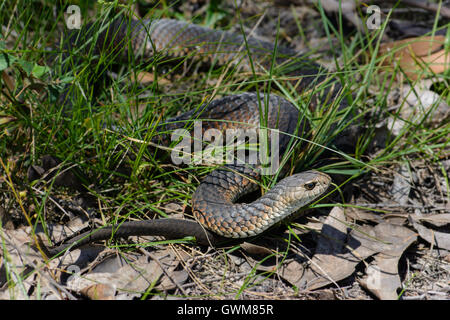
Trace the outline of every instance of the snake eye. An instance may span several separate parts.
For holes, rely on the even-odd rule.
[[[308,183],[304,185],[304,186],[306,190],[310,190],[314,189],[315,185],[316,187],[316,182],[310,182],[312,183]]]

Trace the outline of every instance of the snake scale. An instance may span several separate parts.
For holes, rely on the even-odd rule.
[[[69,248],[74,248],[95,241],[134,235],[157,235],[173,238],[194,236],[198,244],[214,245],[225,238],[245,238],[259,234],[323,194],[332,181],[328,175],[315,171],[308,171],[292,175],[283,179],[258,199],[250,203],[235,203],[239,198],[257,189],[256,182],[262,177],[257,168],[236,164],[231,164],[212,171],[199,185],[192,197],[192,208],[196,221],[180,219],[160,219],[125,222],[116,226],[110,226],[87,232],[49,250],[52,255]],[[170,19],[148,20],[131,20],[127,18],[119,18],[105,25],[98,31],[92,31],[87,27],[78,32],[71,33],[68,41],[73,48],[78,47],[88,39],[95,39],[92,47],[97,52],[107,52],[109,56],[120,62],[125,61],[131,56],[141,59],[151,59],[157,57],[179,57],[187,55],[219,65],[230,64],[248,72],[254,70],[268,70],[272,64],[281,65],[294,58],[303,64],[296,74],[301,80],[298,90],[306,90],[319,81],[323,80],[323,70],[308,58],[300,57],[293,50],[279,46],[274,51],[274,44],[258,40],[252,37],[245,38],[239,34],[218,30],[214,30],[188,23]],[[190,118],[198,118],[209,119],[203,122],[203,130],[214,128],[221,130],[241,126],[237,122],[259,128],[262,119],[266,119],[268,128],[275,128],[282,132],[279,143],[281,157],[285,152],[291,136],[303,133],[307,124],[298,125],[301,114],[295,106],[283,98],[270,93],[270,97],[263,94],[260,102],[256,93],[244,93],[216,99],[206,104],[198,111],[189,111],[166,122],[165,129],[182,128]],[[68,94],[63,94],[65,105],[69,104]]]

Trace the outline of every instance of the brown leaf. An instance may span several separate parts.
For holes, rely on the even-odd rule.
[[[26,231],[28,228],[21,228],[14,230],[5,230],[0,228],[0,300],[7,300],[12,299],[21,300],[30,299],[29,292],[34,292],[30,289],[35,286],[35,281],[33,276],[29,277],[23,277],[31,271],[30,263],[37,261],[43,261],[43,257],[31,247],[29,243],[30,239],[30,233]],[[47,291],[48,283],[45,277],[40,280],[42,292]]]
[[[154,73],[151,73],[143,71],[141,73],[140,71],[137,77],[137,82],[139,83],[146,84],[151,83],[155,81],[155,78]],[[157,78],[159,86],[160,85],[167,85],[171,83],[168,79],[162,78],[161,76]],[[135,82],[133,77],[130,81]]]
[[[170,271],[169,273],[170,278],[167,276],[164,277],[159,285],[155,286],[157,290],[171,290],[176,289],[177,285],[181,285],[185,283],[188,279],[189,276],[186,270],[182,269],[184,270],[174,271]]]
[[[256,256],[260,256],[264,257],[273,254],[272,250],[269,249],[269,248],[251,243],[247,242],[244,242],[240,244],[240,247],[248,253],[248,254]]]
[[[338,241],[328,247],[318,247],[322,253],[315,254],[311,261],[311,267],[303,271],[299,263],[291,262],[288,266],[289,268],[285,270],[281,274],[286,280],[299,287],[314,290],[324,286],[344,279],[353,274],[356,266],[366,258],[379,252],[383,252],[387,257],[398,259],[402,253],[416,238],[415,233],[402,226],[385,223],[381,223],[374,227],[366,226],[359,227],[351,231],[345,244],[341,246]],[[342,216],[340,212],[336,211],[332,216],[335,221],[341,220]],[[392,262],[383,262],[379,263],[383,266],[383,270],[391,270],[386,266],[391,266]],[[330,233],[326,230],[330,227],[323,228],[326,234],[331,234],[340,235],[334,231]],[[293,274],[297,268],[301,273]],[[342,231],[344,227],[339,227]],[[324,242],[321,246],[325,246]]]
[[[410,174],[409,168],[404,162],[398,169],[394,177],[393,183],[389,192],[392,196],[394,201],[404,206],[408,201],[411,188],[411,182],[412,178]]]
[[[446,226],[444,225],[450,224],[450,214],[434,214],[432,215],[418,216],[413,218],[417,221],[424,221],[434,226],[439,227]]]
[[[416,234],[412,231],[405,227],[398,225],[383,223],[376,227],[376,234],[384,244],[381,252],[376,255],[374,260],[368,267],[366,271],[367,276],[359,281],[362,285],[374,294],[380,299],[385,300],[392,300],[398,298],[397,289],[401,287],[401,282],[398,273],[398,261],[403,253],[417,238]]]
[[[148,261],[147,257],[143,256],[137,260],[130,264],[124,266],[113,273],[106,272],[92,273],[87,274],[82,277],[75,275],[70,278],[67,282],[67,286],[72,290],[79,292],[95,284],[106,284],[115,287],[118,292],[128,292],[131,298],[135,296],[139,296],[141,292],[143,292],[151,285],[158,281],[163,273],[157,262],[152,260]]]
[[[416,80],[427,74],[424,70],[433,72],[434,73],[442,73],[450,67],[450,56],[447,50],[443,46],[445,42],[445,36],[434,36],[410,38],[380,45],[379,56],[383,58],[382,64],[394,67],[397,63],[411,80]]]
[[[374,262],[369,265],[366,270],[367,277],[359,280],[360,284],[368,290],[372,292],[375,296],[382,300],[395,300],[398,298],[397,289],[402,285],[398,273],[398,261],[394,258],[384,258],[383,255],[376,255]]]
[[[316,253],[311,260],[311,266],[304,272],[295,274],[295,270],[304,271],[298,262],[294,261],[287,266],[286,270],[282,270],[281,274],[286,280],[299,287],[311,290],[317,289],[331,283],[345,278],[352,274],[355,266],[360,262],[359,258],[344,254],[347,235],[347,229],[344,212],[341,208],[335,206],[331,211],[322,228],[321,235],[316,249]]]
[[[9,93],[10,92],[14,92],[15,85],[15,81],[13,77],[10,76],[6,70],[3,70],[2,73],[2,78],[8,89],[9,90],[3,90],[4,93],[9,97],[11,97]]]
[[[409,215],[409,221],[417,231],[422,239],[423,239],[431,244],[436,246],[440,248],[450,250],[450,233],[446,233],[437,231],[435,231],[420,224],[418,218],[412,215]]]
[[[95,284],[84,288],[79,292],[88,298],[92,300],[114,300],[115,293],[116,291],[114,287],[108,284]]]
[[[347,232],[346,217],[342,208],[338,207],[334,207],[326,219],[322,227],[319,240],[317,244],[316,251],[316,255],[320,254],[324,254],[342,252],[345,243]]]
[[[348,217],[350,221],[354,220],[359,221],[371,221],[375,222],[380,221],[380,215],[376,214],[372,212],[363,210],[355,207],[349,207],[345,209],[346,216]]]
[[[305,269],[304,265],[300,262],[296,260],[292,260],[292,261],[282,265],[279,270],[279,273],[282,278],[294,285],[299,287],[299,284],[303,284],[302,280],[304,276],[305,270]]]

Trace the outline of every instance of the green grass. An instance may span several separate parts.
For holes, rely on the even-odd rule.
[[[292,172],[313,168],[346,176],[345,183],[372,171],[388,169],[411,158],[420,158],[431,164],[438,164],[448,153],[450,126],[447,121],[435,127],[427,127],[427,114],[408,122],[398,137],[387,137],[386,144],[380,152],[367,158],[365,154],[375,135],[375,123],[388,115],[401,116],[390,110],[387,100],[388,91],[382,88],[393,88],[392,73],[379,73],[377,53],[385,25],[378,30],[367,34],[356,32],[350,37],[343,35],[342,24],[336,28],[328,19],[319,5],[323,27],[330,44],[333,38],[338,40],[334,50],[322,52],[324,56],[341,62],[336,74],[354,95],[347,108],[338,113],[332,101],[310,112],[308,108],[310,93],[299,94],[276,70],[267,70],[267,74],[242,75],[232,66],[212,66],[195,73],[178,76],[187,63],[194,71],[198,63],[190,59],[167,65],[167,58],[159,57],[145,64],[130,57],[128,64],[114,69],[114,76],[95,97],[92,83],[109,67],[111,56],[106,53],[101,53],[99,71],[88,63],[94,58],[91,53],[85,54],[69,73],[63,74],[58,66],[46,64],[49,50],[58,53],[57,43],[64,28],[63,6],[55,7],[53,1],[3,1],[0,5],[0,13],[3,26],[0,45],[0,66],[4,75],[1,81],[0,106],[0,156],[8,170],[0,168],[0,200],[7,212],[14,210],[22,200],[27,203],[22,212],[30,218],[29,224],[46,223],[48,218],[45,209],[49,194],[60,192],[47,185],[37,184],[46,196],[34,192],[26,179],[27,168],[38,161],[42,155],[49,154],[59,157],[66,164],[73,164],[90,179],[87,187],[101,205],[100,217],[106,223],[116,223],[128,218],[144,220],[155,216],[170,217],[164,206],[174,202],[190,208],[191,196],[204,175],[215,168],[206,166],[175,167],[168,156],[162,157],[148,149],[146,145],[132,142],[136,140],[149,142],[156,132],[148,129],[163,119],[200,106],[211,98],[248,91],[271,92],[285,97],[303,111],[312,126],[312,139],[305,149],[295,149],[283,160],[289,163]],[[220,8],[220,3],[213,0],[205,12],[192,18],[193,22],[213,28],[228,28],[235,25],[252,27],[260,17],[245,18]],[[330,141],[350,125],[365,115],[372,119],[349,155],[335,149]],[[84,21],[96,21],[98,26],[119,11],[130,12],[131,5],[109,5],[78,1]],[[147,18],[167,17],[181,19],[186,18],[163,0],[153,6],[147,5]],[[57,99],[65,83],[74,83],[76,100],[70,115],[64,114]],[[448,73],[434,77],[444,85],[440,95],[449,103]],[[136,79],[140,72],[152,72],[157,81],[140,85]],[[326,149],[337,159],[334,163],[320,166],[317,161]],[[131,173],[128,177],[114,170],[123,162],[128,162]],[[122,135],[102,128],[104,123],[122,128]],[[276,181],[273,176],[262,180],[262,189],[271,187]],[[237,295],[254,281],[252,272]],[[135,160],[124,160],[125,150],[135,154]],[[449,191],[448,174],[441,165]],[[68,59],[80,58],[80,53],[72,53]],[[17,194],[21,191],[27,191],[24,200]],[[303,137],[295,137],[292,142],[297,145]],[[313,89],[319,93],[326,83]],[[380,88],[375,94],[369,88]],[[316,56],[321,48],[313,48]],[[349,97],[339,96],[336,101]],[[7,175],[13,183],[7,183]]]

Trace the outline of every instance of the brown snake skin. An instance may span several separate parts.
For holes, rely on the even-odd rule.
[[[255,190],[259,187],[253,182],[261,179],[258,168],[233,164],[213,171],[201,183],[192,197],[192,208],[197,222],[186,220],[167,219],[133,222],[125,222],[117,226],[104,228],[83,234],[58,247],[51,249],[50,253],[55,254],[70,247],[77,247],[93,241],[133,235],[160,235],[172,238],[194,235],[199,244],[216,244],[221,237],[232,238],[243,238],[257,235],[315,199],[325,192],[331,181],[330,177],[316,171],[308,171],[292,175],[282,180],[253,203],[235,203],[241,196]],[[292,60],[303,65],[294,73],[301,81],[298,90],[305,90],[319,81],[323,81],[325,77],[320,67],[306,58],[300,57],[290,49],[277,47],[277,57],[273,59],[274,45],[248,37],[246,46],[243,36],[218,30],[213,30],[179,21],[166,19],[137,21],[125,19],[118,19],[103,27],[95,43],[95,51],[100,52],[107,52],[118,61],[126,61],[130,55],[143,60],[161,56],[168,57],[178,57],[187,55],[219,65],[230,63],[249,73],[254,68],[257,72],[267,70],[273,61],[276,65],[287,64]],[[198,110],[189,111],[162,124],[167,129],[181,128],[192,118],[209,119],[203,121],[203,130],[214,128],[223,131],[228,128],[241,128],[246,126],[235,122],[245,123],[250,127],[260,128],[260,119],[267,119],[265,123],[267,127],[277,129],[282,133],[279,144],[281,157],[286,150],[291,136],[306,132],[307,124],[299,120],[300,113],[295,106],[285,99],[273,94],[268,97],[262,94],[260,102],[256,93],[243,93],[214,100]],[[81,32],[72,34],[69,42],[73,48],[78,46],[93,33],[86,28]],[[70,104],[65,94],[65,105]],[[252,68],[249,56],[251,56],[253,64]]]

